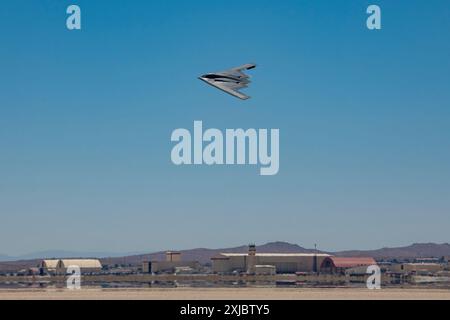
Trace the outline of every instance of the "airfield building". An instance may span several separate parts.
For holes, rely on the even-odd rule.
[[[57,264],[56,273],[60,275],[64,275],[67,273],[67,269],[72,266],[78,266],[82,274],[87,274],[98,273],[102,270],[102,266],[101,262],[97,259],[60,259]]]
[[[169,262],[180,262],[181,260],[181,252],[169,251],[167,252],[166,253],[166,261]]]
[[[335,274],[343,274],[347,272],[365,274],[368,266],[377,265],[377,262],[373,258],[367,257],[326,257],[320,267],[320,273]]]
[[[320,266],[324,259],[331,256],[327,254],[317,253],[257,253],[255,248],[252,244],[249,248],[249,253],[222,253],[212,258],[212,268],[214,273],[228,274],[235,272],[246,272],[250,274],[260,273],[260,270],[256,270],[256,266],[266,266],[266,272],[269,265],[271,270],[269,273],[273,273],[273,269],[278,273],[314,272],[318,272],[318,266]]]
[[[193,273],[198,272],[201,268],[201,264],[197,261],[182,261],[181,253],[169,251],[170,252],[166,252],[166,257],[165,261],[144,261],[142,267],[143,273],[171,273],[182,272],[186,273],[189,269],[189,273]]]
[[[276,267],[271,265],[255,265],[254,272],[255,275],[270,275],[268,276],[276,275]]]
[[[391,266],[390,271],[392,272],[408,274],[433,274],[444,270],[444,266],[442,264],[434,263],[404,263],[402,264],[395,264]]]
[[[39,265],[39,273],[42,274],[46,274],[53,275],[56,273],[57,267],[59,260],[55,259],[45,259],[44,261],[43,259]]]

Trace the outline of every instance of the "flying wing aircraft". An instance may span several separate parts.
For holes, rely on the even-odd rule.
[[[248,79],[251,78],[242,71],[245,70],[250,70],[255,68],[257,66],[254,64],[247,64],[245,65],[228,70],[215,73],[211,73],[203,75],[199,79],[227,93],[240,99],[245,100],[251,98],[237,90],[248,87],[251,81]]]

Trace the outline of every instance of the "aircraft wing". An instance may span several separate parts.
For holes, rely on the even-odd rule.
[[[243,100],[246,100],[250,98],[250,97],[238,91],[237,90],[248,87],[246,86],[248,85],[241,83],[237,83],[225,82],[216,81],[212,82],[207,82],[211,85],[227,93]]]
[[[246,64],[238,67],[237,67],[224,71],[218,72],[217,74],[234,76],[238,76],[246,79],[250,77],[242,71],[254,69],[257,66],[254,64]]]
[[[255,68],[256,66],[256,64],[246,64],[244,65],[243,65],[239,67],[234,68],[231,70],[235,70],[241,72],[239,71],[246,70],[250,70]]]

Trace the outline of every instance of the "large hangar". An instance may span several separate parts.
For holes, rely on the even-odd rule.
[[[101,272],[102,268],[101,262],[97,259],[59,259],[56,270],[57,274],[62,275],[66,275],[68,267],[74,266],[79,267],[82,274],[86,274],[97,273]]]
[[[320,253],[256,253],[254,246],[250,246],[249,253],[223,253],[212,258],[212,267],[214,273],[222,273],[224,274],[236,272],[243,272],[254,273],[255,267],[259,265],[274,266],[277,273],[315,272],[318,272],[321,265],[326,258],[331,255]]]

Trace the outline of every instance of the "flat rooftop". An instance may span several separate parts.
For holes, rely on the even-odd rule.
[[[261,257],[312,257],[316,256],[321,257],[329,257],[332,255],[321,253],[316,253],[318,254],[312,253],[256,253],[256,256]],[[248,256],[248,253],[221,253],[220,255],[227,257],[241,257]]]

